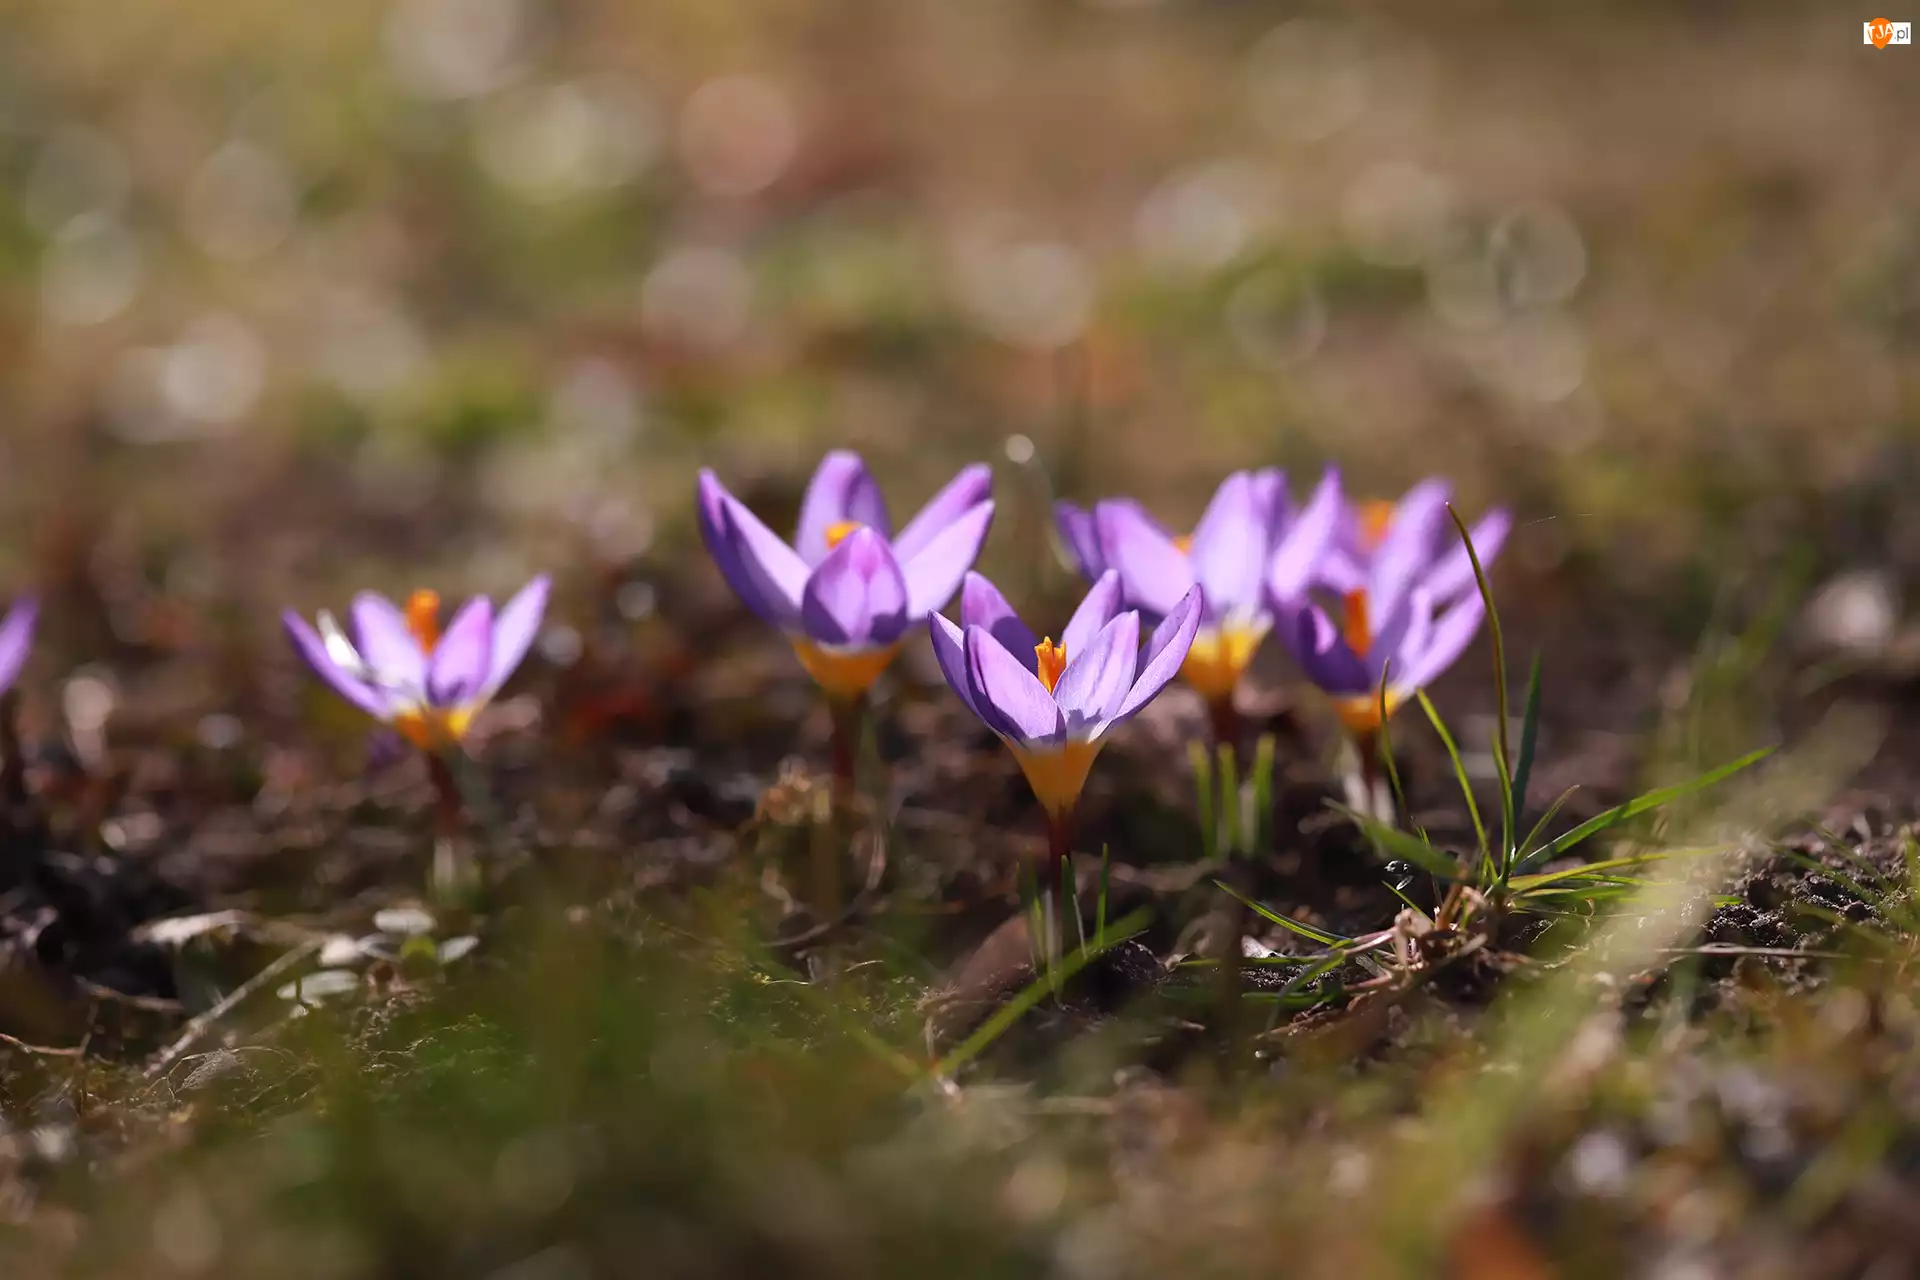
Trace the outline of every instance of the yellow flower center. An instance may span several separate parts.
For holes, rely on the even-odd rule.
[[[1061,747],[1050,749],[1031,749],[1009,744],[1034,794],[1048,814],[1056,818],[1070,814],[1076,806],[1102,742],[1069,741]]]
[[[1217,628],[1207,628],[1197,632],[1180,672],[1185,681],[1210,702],[1230,697],[1265,636],[1266,626],[1233,625]]]
[[[1038,677],[1049,693],[1053,692],[1067,664],[1067,653],[1064,647],[1056,646],[1048,636],[1035,649]]]
[[[1190,554],[1194,536],[1190,533],[1176,536],[1171,540],[1177,549],[1184,554]]]
[[[824,537],[829,550],[836,548],[843,541],[864,526],[858,521],[842,520],[831,525],[825,531]]]
[[[849,699],[864,693],[892,661],[900,648],[898,643],[883,648],[843,652],[829,650],[800,637],[792,637],[791,643],[802,666],[828,694]]]
[[[1386,500],[1375,500],[1361,504],[1359,510],[1362,544],[1366,550],[1376,549],[1384,540],[1391,526],[1396,510],[1396,503]]]
[[[424,652],[430,655],[440,638],[439,616],[440,612],[440,597],[434,591],[422,589],[414,591],[410,596],[405,609],[406,626]]]
[[[1335,714],[1349,733],[1357,738],[1364,738],[1377,733],[1383,724],[1381,699],[1377,693],[1336,698],[1332,701]],[[1386,697],[1385,711],[1389,717],[1396,712],[1402,700],[1390,690]]]
[[[393,727],[409,742],[423,751],[431,751],[449,743],[460,741],[470,727],[474,712],[472,708],[438,708],[418,707],[401,713],[393,718]]]
[[[1356,655],[1364,658],[1370,651],[1373,639],[1369,612],[1367,592],[1362,588],[1346,592],[1344,600],[1344,619],[1343,636],[1348,646]]]

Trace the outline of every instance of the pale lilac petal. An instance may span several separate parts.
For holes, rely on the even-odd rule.
[[[1018,616],[994,584],[978,573],[970,572],[965,575],[961,600],[961,624],[963,628],[982,627],[1030,671],[1037,671],[1036,646],[1040,641]]]
[[[928,616],[931,643],[936,659],[949,686],[975,716],[984,719],[974,697],[965,654],[965,638],[961,629],[942,615],[935,613]]]
[[[1340,472],[1329,467],[1311,498],[1281,540],[1266,568],[1266,586],[1269,598],[1278,603],[1291,603],[1303,598],[1314,581],[1326,579],[1324,565],[1337,533],[1342,516],[1347,510]]]
[[[1166,615],[1196,583],[1188,557],[1134,504],[1122,502],[1103,502],[1095,508],[1096,527],[1107,566],[1120,573],[1125,601],[1156,616]]]
[[[30,654],[38,613],[38,602],[34,597],[26,596],[17,600],[0,626],[0,692],[11,686],[22,670]]]
[[[1451,526],[1446,508],[1451,486],[1435,477],[1418,483],[1402,497],[1383,540],[1372,555],[1368,593],[1381,608],[1388,608],[1423,575],[1441,549],[1443,537]]]
[[[425,689],[427,657],[399,608],[379,593],[362,592],[352,601],[351,612],[357,650],[370,670],[370,682],[383,687],[417,695]]]
[[[1067,501],[1058,501],[1055,505],[1055,524],[1062,542],[1077,571],[1089,581],[1096,579],[1105,569],[1104,557],[1101,552],[1093,513]]]
[[[1367,570],[1357,554],[1340,545],[1336,543],[1327,548],[1314,569],[1310,586],[1321,586],[1341,594],[1364,588],[1368,579]],[[1273,580],[1270,575],[1270,591]]]
[[[895,553],[903,564],[919,555],[947,528],[987,500],[991,494],[992,472],[986,464],[975,463],[964,468],[920,510],[893,541]]]
[[[894,550],[907,584],[909,614],[916,617],[943,609],[951,599],[978,555],[995,511],[994,503],[987,501],[979,504],[945,527],[908,559],[896,543]]]
[[[1307,600],[1282,608],[1276,629],[1282,642],[1309,681],[1327,693],[1339,696],[1361,695],[1373,691],[1376,682],[1368,663],[1351,649],[1341,632],[1318,606]]]
[[[1184,596],[1154,631],[1132,688],[1108,722],[1116,723],[1134,715],[1177,675],[1186,659],[1201,621],[1203,609],[1200,589],[1196,586]],[[1102,725],[1098,731],[1103,733],[1107,725]]]
[[[339,695],[369,714],[384,719],[389,713],[388,697],[337,665],[320,635],[299,615],[289,610],[283,613],[283,625],[295,650],[313,671]]]
[[[1406,654],[1405,672],[1397,672],[1391,677],[1394,689],[1408,694],[1427,685],[1461,656],[1472,641],[1485,617],[1485,601],[1480,595],[1476,594],[1461,598],[1434,622],[1424,651]]]
[[[1251,482],[1257,504],[1266,514],[1269,548],[1275,545],[1292,520],[1292,503],[1284,471],[1277,468],[1262,468],[1251,473]]]
[[[468,705],[483,691],[491,669],[494,628],[493,608],[488,597],[478,596],[467,601],[458,611],[434,647],[427,676],[427,691],[430,704],[440,707],[456,707]]]
[[[1060,641],[1070,663],[1078,651],[1091,642],[1095,635],[1121,612],[1123,588],[1118,572],[1110,569],[1103,573],[1089,590],[1062,632]]]
[[[721,573],[750,609],[776,627],[788,628],[797,620],[801,597],[809,572],[807,564],[743,505],[726,492],[712,472],[704,469],[699,476],[697,508],[702,535]]]
[[[965,652],[976,709],[990,728],[1013,743],[1026,747],[1057,746],[1065,739],[1060,709],[1047,688],[983,629],[971,626],[965,630]]]
[[[843,540],[813,573],[805,585],[800,612],[801,625],[809,638],[826,646],[861,648],[885,647],[900,638],[908,623],[907,590],[903,575],[885,538],[875,530],[862,528]]]
[[[1195,529],[1187,558],[1194,578],[1202,586],[1207,620],[1218,623],[1230,618],[1243,618],[1260,610],[1270,539],[1270,505],[1264,504],[1249,472],[1236,472],[1223,481]]]
[[[1445,536],[1451,548],[1437,558],[1422,580],[1438,602],[1444,603],[1465,595],[1478,592],[1478,585],[1466,547],[1458,539],[1458,531],[1450,527]],[[1504,509],[1495,509],[1484,516],[1471,530],[1472,542],[1483,568],[1489,571],[1512,529],[1512,514]]]
[[[851,522],[874,529],[884,537],[891,533],[890,520],[881,491],[859,455],[848,450],[834,450],[823,457],[808,485],[802,506],[794,544],[795,549],[806,564],[817,567],[828,554],[827,531],[836,524]]]
[[[1067,664],[1053,692],[1069,736],[1087,737],[1111,719],[1132,689],[1140,650],[1139,613],[1130,611],[1113,618],[1077,653],[1069,651]]]
[[[490,698],[503,686],[524,659],[538,635],[550,594],[551,578],[543,573],[533,579],[514,596],[495,618],[490,668],[480,696]]]
[[[1381,675],[1391,665],[1393,674],[1410,665],[1410,656],[1424,651],[1432,632],[1435,602],[1431,594],[1423,586],[1412,589],[1385,617],[1371,619],[1372,640],[1366,658],[1372,684],[1377,685]]]

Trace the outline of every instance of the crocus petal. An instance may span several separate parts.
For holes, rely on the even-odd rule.
[[[964,633],[968,674],[977,711],[990,728],[1016,745],[1052,747],[1064,740],[1063,722],[1057,702],[1047,688],[983,629],[969,626]]]
[[[1093,513],[1067,501],[1058,501],[1055,505],[1055,524],[1061,540],[1076,570],[1089,581],[1097,579],[1106,567],[1100,549]]]
[[[362,592],[352,601],[351,612],[357,649],[369,668],[371,682],[393,691],[417,697],[424,690],[427,666],[427,658],[398,607],[377,592]]]
[[[960,628],[941,614],[929,614],[929,631],[935,657],[948,684],[973,714],[985,720],[974,698],[965,652],[965,637]]]
[[[941,530],[908,558],[896,543],[894,550],[907,585],[908,613],[915,618],[945,608],[978,555],[994,513],[994,503],[981,502]]]
[[[1431,633],[1433,618],[1433,598],[1424,587],[1416,587],[1401,598],[1384,617],[1373,619],[1371,643],[1365,658],[1372,683],[1376,685],[1390,662],[1394,673],[1409,665],[1409,656],[1423,651]]]
[[[1157,616],[1166,616],[1195,583],[1190,560],[1135,504],[1105,501],[1095,508],[1096,527],[1106,564],[1121,575],[1124,600]]]
[[[1352,650],[1340,631],[1318,606],[1307,600],[1282,608],[1277,630],[1283,643],[1308,679],[1323,691],[1340,696],[1365,694],[1373,691],[1375,680],[1367,662]]]
[[[1103,573],[1089,590],[1062,632],[1061,645],[1066,651],[1069,663],[1121,611],[1123,592],[1122,581],[1117,571],[1109,569]]]
[[[30,653],[38,612],[38,601],[29,595],[18,600],[0,624],[0,692],[12,685],[24,666]]]
[[[1069,650],[1068,663],[1053,692],[1069,736],[1088,739],[1110,721],[1132,689],[1140,650],[1139,613],[1129,611],[1111,619],[1077,654]]]
[[[1407,669],[1392,676],[1393,688],[1408,694],[1427,685],[1458,659],[1472,641],[1485,617],[1485,600],[1475,594],[1461,598],[1434,622],[1424,651],[1407,655]]]
[[[1270,505],[1264,504],[1249,472],[1237,472],[1223,481],[1194,531],[1188,557],[1192,574],[1203,590],[1206,619],[1215,622],[1246,616],[1260,609],[1270,534]]]
[[[893,542],[895,554],[904,563],[920,555],[944,530],[987,500],[991,491],[992,473],[988,465],[977,463],[964,468],[913,517]]]
[[[810,567],[822,563],[828,552],[827,531],[836,524],[851,522],[877,530],[883,537],[892,533],[889,517],[881,491],[860,456],[848,450],[835,450],[824,456],[809,483],[803,502],[793,547]]]
[[[1478,585],[1465,544],[1459,542],[1457,530],[1449,530],[1446,535],[1452,548],[1436,559],[1424,577],[1424,585],[1441,604],[1478,591]],[[1473,546],[1484,569],[1489,569],[1501,550],[1512,528],[1512,514],[1504,509],[1495,509],[1484,516],[1471,530]]]
[[[968,571],[963,582],[961,602],[961,626],[968,628],[977,626],[984,629],[1030,671],[1037,671],[1036,647],[1039,640],[1016,614],[1001,592],[985,576]]]
[[[710,470],[700,472],[697,507],[702,535],[721,573],[750,609],[777,627],[786,628],[795,622],[809,571],[805,561],[727,492]]]
[[[431,657],[427,681],[428,701],[436,707],[460,707],[470,704],[484,689],[491,669],[495,617],[488,597],[478,596],[467,601],[458,611],[435,646]]]
[[[1256,501],[1266,515],[1270,546],[1278,541],[1279,537],[1291,522],[1292,506],[1285,473],[1277,468],[1264,468],[1252,472],[1250,478]]]
[[[1196,586],[1177,602],[1173,609],[1155,629],[1132,688],[1107,724],[1117,723],[1134,715],[1178,674],[1192,646],[1203,612],[1201,590]],[[1108,725],[1101,725],[1098,731],[1103,732]]]
[[[800,623],[808,638],[830,647],[875,648],[891,645],[902,635],[908,623],[907,590],[901,571],[885,538],[872,528],[856,530],[831,551],[806,582],[800,609]]]
[[[385,695],[341,668],[332,658],[323,639],[302,617],[288,609],[282,616],[283,625],[296,651],[313,671],[339,695],[369,714],[384,720],[389,712],[389,702]]]
[[[1340,594],[1364,588],[1367,583],[1367,570],[1357,553],[1339,545],[1337,540],[1334,545],[1327,547],[1313,570],[1311,585],[1323,586]],[[1270,591],[1273,582],[1270,575]]]
[[[1428,568],[1442,545],[1441,540],[1450,523],[1445,506],[1452,490],[1445,481],[1430,478],[1415,485],[1400,499],[1388,530],[1372,557],[1368,589],[1377,607],[1386,610]]]
[[[520,590],[497,615],[494,621],[490,668],[480,696],[490,698],[503,686],[524,659],[538,635],[551,590],[551,578],[544,574],[536,577]]]
[[[1266,585],[1270,599],[1279,603],[1291,603],[1301,599],[1315,579],[1324,577],[1324,563],[1346,509],[1340,472],[1329,467],[1306,506],[1284,535],[1267,566]]]

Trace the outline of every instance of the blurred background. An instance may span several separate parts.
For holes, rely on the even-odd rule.
[[[339,0],[313,7],[221,0],[18,0],[0,7],[0,400],[7,477],[0,499],[8,588],[35,581],[60,596],[47,641],[70,656],[276,646],[275,607],[340,602],[351,587],[509,590],[538,568],[605,569],[629,622],[657,607],[654,579],[709,574],[686,505],[699,464],[778,513],[829,443],[867,450],[904,512],[970,458],[1000,466],[1001,518],[982,567],[1019,585],[1065,579],[1036,549],[1050,497],[1136,492],[1180,525],[1230,465],[1344,463],[1356,492],[1389,495],[1427,471],[1455,477],[1468,510],[1510,501],[1524,518],[1508,554],[1517,610],[1540,609],[1585,634],[1643,631],[1691,644],[1728,581],[1793,572],[1830,589],[1806,624],[1821,642],[1875,654],[1898,640],[1902,578],[1920,561],[1911,356],[1920,337],[1920,176],[1904,137],[1920,96],[1920,53],[1862,45],[1859,15],[1816,4],[1274,4],[1197,0],[901,0],[881,7],[842,0]]]

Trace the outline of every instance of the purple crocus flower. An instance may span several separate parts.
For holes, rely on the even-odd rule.
[[[1182,670],[1183,677],[1213,704],[1227,702],[1271,626],[1270,584],[1277,582],[1282,600],[1302,595],[1336,533],[1345,508],[1338,473],[1329,469],[1306,506],[1295,515],[1282,471],[1266,469],[1233,473],[1222,482],[1190,538],[1172,535],[1132,499],[1105,500],[1087,512],[1068,503],[1057,504],[1056,519],[1062,536],[1089,579],[1109,568],[1120,573],[1125,603],[1156,617],[1164,617],[1197,584],[1203,591],[1203,616]]]
[[[426,751],[463,738],[476,714],[492,699],[523,660],[538,633],[550,591],[550,578],[541,574],[521,590],[496,614],[488,597],[474,597],[461,606],[443,632],[439,626],[440,598],[431,591],[414,591],[404,611],[382,595],[364,591],[353,601],[350,618],[354,634],[351,639],[325,610],[317,615],[317,628],[289,609],[282,618],[294,647],[319,676],[340,695]]]
[[[1414,485],[1397,502],[1379,501],[1352,504],[1343,511],[1333,544],[1322,558],[1316,577],[1321,584],[1343,594],[1378,581],[1402,586],[1417,579],[1440,607],[1478,591],[1471,561],[1447,513],[1452,486],[1442,478],[1430,477]],[[1498,507],[1484,515],[1470,531],[1474,547],[1484,567],[1492,565],[1512,528],[1511,512]]]
[[[747,605],[786,635],[805,669],[833,697],[845,700],[863,694],[895,655],[910,625],[946,606],[976,558],[993,515],[990,469],[982,463],[966,467],[894,536],[883,497],[859,455],[835,450],[822,459],[807,489],[794,542],[790,546],[730,494],[709,469],[700,471],[697,506],[701,533],[722,574]]]
[[[38,600],[31,596],[23,596],[17,600],[0,624],[0,693],[13,685],[30,655],[38,614]]]
[[[1289,603],[1276,600],[1279,637],[1310,680],[1331,696],[1336,713],[1355,739],[1368,740],[1382,725],[1383,681],[1385,713],[1389,715],[1460,657],[1478,630],[1487,610],[1481,594],[1457,594],[1446,604],[1425,579],[1410,582],[1397,565],[1377,561],[1368,584],[1344,593],[1341,623],[1337,625],[1320,605],[1302,596]]]
[[[937,612],[928,619],[934,650],[946,678],[966,706],[1008,744],[1057,833],[1070,821],[1090,768],[1110,729],[1137,713],[1180,671],[1201,620],[1200,590],[1192,588],[1172,603],[1142,652],[1138,611],[1123,611],[1121,575],[1108,569],[1094,584],[1061,634],[1061,643],[1037,639],[991,582],[974,572],[965,575],[959,627]]]

